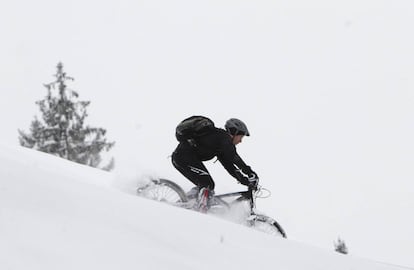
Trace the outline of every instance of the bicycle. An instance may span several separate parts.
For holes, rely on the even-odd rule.
[[[245,225],[266,233],[285,238],[287,238],[285,231],[276,220],[263,214],[259,214],[256,209],[256,199],[261,194],[262,188],[258,187],[257,189],[248,188],[247,191],[243,191],[214,195],[213,199],[214,203],[207,212],[220,215],[227,213],[231,213],[235,206],[241,203],[247,204],[247,211],[245,216],[242,221]],[[167,203],[176,206],[188,209],[196,210],[194,207],[196,203],[195,199],[189,200],[187,197],[186,193],[179,185],[172,181],[167,179],[152,179],[149,183],[137,189],[137,195],[154,200]],[[233,198],[228,202],[228,198]]]

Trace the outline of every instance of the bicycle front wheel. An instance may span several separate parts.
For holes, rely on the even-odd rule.
[[[149,184],[143,187],[137,189],[137,195],[154,200],[171,204],[177,204],[187,202],[187,198],[185,193],[183,189],[177,184],[170,180],[164,179],[155,179],[157,180],[152,180]]]
[[[282,227],[273,219],[269,217],[262,215],[256,215],[252,221],[251,222],[251,226],[255,229],[263,232],[269,234],[280,237],[287,238],[286,234]]]

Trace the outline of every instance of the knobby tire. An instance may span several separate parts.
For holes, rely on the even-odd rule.
[[[282,227],[276,221],[271,218],[264,215],[256,215],[255,219],[252,222],[252,227],[253,227],[258,230],[272,235],[279,236],[285,238],[287,238],[286,234]]]
[[[187,198],[186,194],[182,188],[178,185],[170,180],[164,179],[158,179],[156,180],[152,180],[152,183],[143,188],[138,189],[138,195],[154,200],[164,202],[171,204],[175,204],[187,202]]]

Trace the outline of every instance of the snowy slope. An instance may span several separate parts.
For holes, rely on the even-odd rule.
[[[288,240],[276,238],[223,220],[136,197],[114,188],[114,177],[109,173],[97,170],[28,149],[0,146],[0,269],[158,269],[250,269],[254,267],[258,269],[324,270],[359,269],[364,270],[385,269],[389,270],[402,268],[374,262],[308,246]]]

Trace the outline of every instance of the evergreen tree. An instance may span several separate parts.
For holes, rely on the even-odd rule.
[[[338,239],[335,243],[334,241],[335,251],[336,251],[343,254],[348,254],[348,249],[345,243],[346,242],[339,238]]]
[[[44,99],[36,102],[40,109],[42,116],[42,121],[35,117],[31,124],[29,134],[19,129],[19,141],[22,146],[34,149],[48,153],[79,163],[94,167],[98,167],[101,162],[101,151],[108,151],[114,146],[114,142],[108,142],[105,136],[106,130],[102,128],[97,128],[85,126],[85,119],[88,115],[86,110],[90,103],[89,101],[79,101],[77,92],[67,87],[67,82],[75,80],[64,72],[62,63],[58,63],[57,67],[56,80],[51,83],[43,85],[47,88],[47,94]],[[109,164],[101,169],[110,170],[114,167],[113,157]]]

